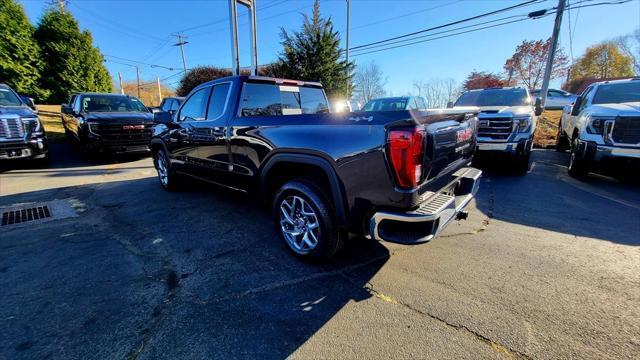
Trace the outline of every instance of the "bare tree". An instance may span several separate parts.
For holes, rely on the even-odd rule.
[[[624,36],[619,37],[615,41],[622,52],[626,55],[631,58],[634,71],[636,75],[640,75],[640,27],[633,32]]]
[[[455,80],[451,78],[445,79],[432,79],[428,81],[420,80],[413,81],[413,86],[419,96],[424,97],[427,108],[444,108],[449,101],[454,101],[460,93],[460,87]]]
[[[372,61],[366,65],[358,66],[355,75],[355,93],[357,98],[365,103],[374,98],[383,96],[386,94],[384,87],[386,85],[387,81],[379,67],[374,61]]]

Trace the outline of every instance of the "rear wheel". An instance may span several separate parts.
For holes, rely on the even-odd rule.
[[[160,150],[155,153],[154,158],[154,162],[157,172],[159,181],[162,187],[169,191],[173,191],[177,190],[178,186],[179,180],[172,168],[168,156],[164,150]]]
[[[577,137],[572,140],[571,147],[568,169],[570,175],[576,178],[581,178],[587,176],[589,172],[589,167],[587,161],[580,156],[579,151],[579,141]]]
[[[288,247],[294,254],[301,257],[316,258],[329,258],[335,255],[342,246],[343,240],[333,216],[332,207],[325,193],[318,187],[310,181],[301,179],[287,182],[279,189],[274,198],[273,208],[274,220],[278,231]]]

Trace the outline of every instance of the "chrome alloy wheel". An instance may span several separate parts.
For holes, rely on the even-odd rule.
[[[168,185],[168,165],[166,157],[163,152],[159,152],[157,156],[156,163],[157,170],[159,179],[162,185],[165,187]]]
[[[303,255],[308,253],[315,249],[318,244],[319,236],[319,219],[311,205],[301,197],[292,195],[284,199],[280,205],[280,225],[282,233],[291,248],[297,253]]]

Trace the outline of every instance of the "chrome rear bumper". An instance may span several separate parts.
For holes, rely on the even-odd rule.
[[[411,244],[429,241],[436,236],[453,220],[461,216],[464,209],[473,198],[477,192],[482,171],[468,166],[459,170],[453,174],[450,182],[437,192],[430,194],[417,210],[406,212],[376,212],[371,218],[369,222],[370,237],[377,240]]]

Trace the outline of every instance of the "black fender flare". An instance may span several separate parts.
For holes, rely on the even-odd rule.
[[[298,163],[315,166],[319,168],[324,172],[328,179],[331,192],[330,195],[334,205],[339,226],[345,230],[348,226],[346,216],[346,205],[343,187],[332,164],[327,160],[320,156],[315,155],[292,153],[278,153],[269,158],[260,171],[260,184],[261,192],[265,197],[267,193],[267,177],[272,167],[281,162],[294,163]]]

